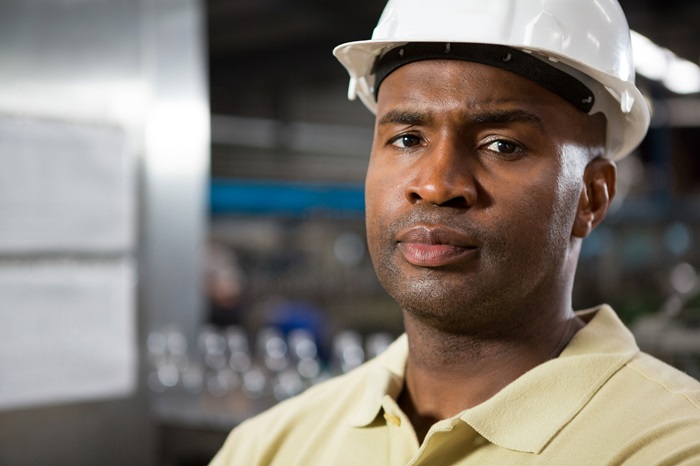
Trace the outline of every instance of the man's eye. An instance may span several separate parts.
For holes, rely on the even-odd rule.
[[[522,149],[518,144],[505,140],[499,140],[489,143],[486,147],[486,149],[502,154],[508,155],[515,154],[521,151]]]
[[[417,136],[413,135],[402,135],[392,140],[392,145],[401,148],[410,148],[418,146],[421,142],[421,138]]]

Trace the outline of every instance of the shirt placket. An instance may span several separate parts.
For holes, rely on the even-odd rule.
[[[418,451],[419,447],[418,441],[414,430],[407,417],[392,398],[387,395],[382,401],[383,414],[389,434],[390,444],[389,460],[388,465],[395,466],[404,466],[410,463]]]
[[[457,417],[444,420],[437,423],[431,427],[422,444],[419,443],[413,427],[405,414],[391,397],[385,396],[382,405],[384,418],[389,431],[390,445],[390,457],[387,464],[394,466],[420,466],[425,465],[436,466],[436,457],[449,462],[443,464],[451,464],[457,457],[467,454],[484,443],[478,441],[483,439],[469,425]]]

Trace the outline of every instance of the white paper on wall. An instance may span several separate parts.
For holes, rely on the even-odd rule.
[[[114,126],[0,116],[0,254],[33,253],[64,251],[87,252],[128,251],[133,248],[134,240],[132,160],[127,155],[126,137],[123,130]]]
[[[135,329],[135,270],[133,261],[126,259],[97,261],[0,261],[0,409],[125,396],[135,391],[137,359]]]

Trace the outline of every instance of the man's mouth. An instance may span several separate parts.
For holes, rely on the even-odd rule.
[[[415,226],[410,228],[400,231],[397,237],[398,241],[398,248],[407,262],[413,265],[423,267],[440,267],[463,260],[468,256],[474,254],[477,248],[473,241],[464,234],[449,228],[438,226]]]

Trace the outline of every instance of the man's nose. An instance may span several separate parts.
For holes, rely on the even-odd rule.
[[[440,206],[447,206],[461,208],[469,208],[476,202],[477,188],[472,169],[473,162],[465,147],[449,141],[442,141],[422,153],[413,168],[413,176],[408,179],[405,188],[405,197],[411,203],[425,203]]]

